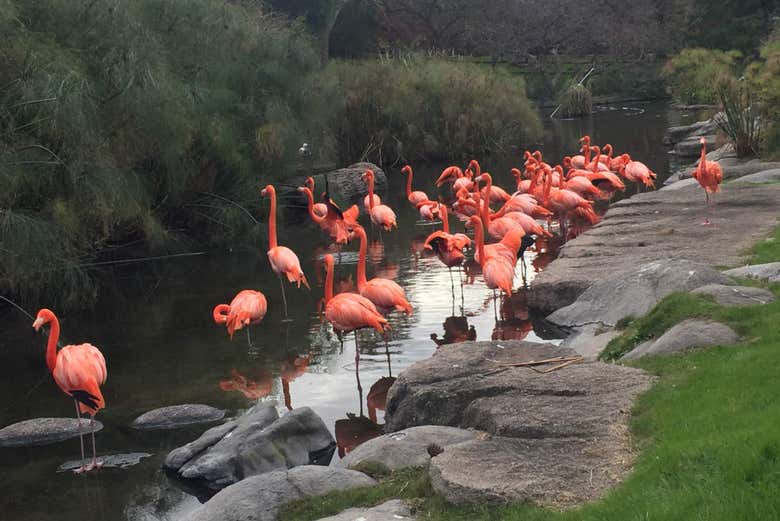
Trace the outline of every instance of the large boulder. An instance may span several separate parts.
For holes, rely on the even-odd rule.
[[[402,520],[412,521],[415,519],[412,515],[411,510],[408,504],[402,500],[394,499],[370,508],[352,508],[344,511],[337,515],[323,518],[317,521],[404,521]]]
[[[614,328],[605,326],[598,324],[589,324],[582,327],[574,328],[569,336],[561,343],[561,347],[571,349],[581,356],[589,360],[595,360],[598,356],[606,347],[610,341],[621,334]]]
[[[371,467],[377,467],[389,471],[410,467],[419,467],[427,465],[431,457],[428,449],[432,444],[444,449],[451,445],[475,439],[479,434],[475,431],[445,426],[428,425],[412,427],[397,432],[386,434],[368,441],[359,446],[347,455],[341,462],[344,467],[360,470]]]
[[[700,136],[695,136],[693,137],[687,138],[675,144],[674,151],[678,156],[690,158],[698,156],[701,151]],[[716,136],[710,135],[705,137],[709,143],[714,143]]]
[[[622,319],[628,317],[641,317],[653,308],[664,297],[676,291],[689,291],[701,286],[714,283],[726,285],[733,283],[727,276],[709,266],[686,260],[678,259],[651,262],[640,266],[636,269],[616,274],[590,286],[575,302],[550,314],[547,319],[556,324],[569,327],[580,327],[584,325],[597,323],[612,326]]]
[[[222,488],[249,476],[311,463],[328,465],[336,443],[321,418],[308,407],[296,409],[279,418],[275,403],[269,402],[254,407],[230,426],[223,425],[207,431],[198,440],[172,451],[165,460],[164,467],[177,472],[182,478],[201,480],[213,489]]]
[[[711,298],[720,305],[729,307],[736,306],[764,304],[774,302],[775,296],[771,291],[761,288],[746,286],[739,286],[715,284],[709,284],[696,289],[691,292],[693,294],[706,296]]]
[[[624,475],[632,460],[626,424],[629,411],[635,397],[650,387],[654,377],[634,368],[598,362],[579,362],[545,373],[538,372],[529,367],[510,367],[510,364],[576,356],[573,351],[552,345],[513,341],[496,342],[469,342],[442,347],[431,358],[414,364],[401,374],[389,393],[386,414],[387,430],[395,431],[415,425],[434,424],[478,429],[494,436],[480,436],[470,441],[443,447],[443,452],[430,461],[430,474],[436,490],[453,502],[532,501],[543,504],[575,503],[599,496]],[[549,364],[536,369],[541,370],[556,366]]]
[[[287,470],[281,470],[250,477],[223,489],[188,517],[186,521],[276,521],[280,509],[286,504],[307,497],[324,495],[331,492],[375,485],[376,481],[362,473],[345,469],[306,465]]]
[[[761,280],[768,282],[780,282],[780,262],[772,262],[772,263],[749,265],[729,270],[725,272],[728,276],[738,278],[745,278]]]
[[[319,201],[319,196],[325,189],[325,179],[327,178],[329,191],[331,198],[344,207],[361,201],[368,193],[366,184],[361,178],[362,174],[369,168],[375,173],[375,191],[380,192],[385,191],[388,185],[386,175],[380,167],[372,163],[362,162],[339,169],[319,174],[313,175],[316,190],[315,199]],[[295,180],[293,184],[303,184],[303,179]]]
[[[755,184],[772,183],[780,182],[780,168],[773,168],[741,177],[734,182],[739,183],[751,183]]]
[[[92,425],[89,420],[82,419],[80,424],[78,418],[37,418],[19,422],[0,429],[0,447],[25,447],[45,445],[59,442],[80,436],[78,433],[87,434],[93,430],[98,431],[102,430],[103,424],[96,419]]]
[[[225,416],[225,411],[207,405],[199,404],[182,404],[155,409],[147,412],[138,417],[132,422],[131,427],[142,430],[163,430],[174,429],[195,424],[213,422],[221,419]]]
[[[674,326],[655,341],[645,342],[623,356],[623,359],[630,360],[653,355],[678,353],[685,352],[694,348],[708,347],[718,345],[733,345],[739,341],[739,335],[726,325],[714,321],[698,319],[688,319]]]

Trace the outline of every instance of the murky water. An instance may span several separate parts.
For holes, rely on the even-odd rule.
[[[550,338],[556,336],[525,309],[523,291],[500,305],[496,321],[491,296],[474,269],[465,276],[462,296],[458,274],[454,279],[435,257],[420,256],[423,239],[436,227],[419,222],[402,193],[403,180],[397,169],[390,168],[391,191],[386,198],[398,212],[400,229],[384,236],[381,244],[375,234],[369,248],[369,274],[396,279],[405,289],[416,311],[412,317],[393,316],[389,356],[382,341],[371,332],[361,332],[360,376],[366,395],[358,396],[354,370],[354,338],[348,337],[343,348],[317,315],[316,302],[322,295],[319,258],[325,249],[317,228],[306,221],[281,223],[280,242],[296,250],[313,287],[311,291],[286,288],[292,322],[282,322],[280,284],[267,265],[264,243],[254,250],[181,259],[130,271],[114,271],[115,285],[92,314],[61,316],[64,343],[89,341],[100,347],[108,359],[109,379],[103,390],[108,408],[99,415],[106,428],[98,434],[98,454],[149,452],[152,456],[127,469],[106,469],[83,476],[55,472],[60,464],[78,455],[78,440],[29,449],[0,449],[0,510],[3,520],[177,520],[200,503],[159,469],[167,451],[198,436],[206,427],[150,432],[134,431],[128,424],[145,410],[180,403],[206,403],[235,413],[259,399],[276,399],[281,407],[312,406],[339,439],[339,452],[348,451],[357,439],[367,439],[380,432],[383,421],[382,398],[394,376],[414,362],[432,355],[439,342],[467,339]],[[43,353],[45,339],[33,333],[30,320],[2,307],[0,349],[0,427],[26,418],[73,415],[72,403],[60,393],[47,373]],[[695,120],[693,116],[670,111],[663,105],[641,105],[632,110],[607,110],[585,120],[550,122],[542,149],[548,159],[575,152],[578,137],[588,132],[597,143],[612,142],[617,152],[629,151],[664,177],[669,172],[669,159],[660,141],[667,126]],[[269,315],[252,330],[252,349],[241,331],[231,343],[223,329],[211,323],[211,309],[244,288],[260,289],[269,299]],[[345,290],[355,279],[356,244],[342,254],[336,279]],[[483,161],[498,185],[512,186],[509,168],[521,161]],[[417,166],[415,187],[435,194],[432,182],[441,170],[440,165]],[[553,244],[548,252],[528,252],[529,279],[554,258]]]

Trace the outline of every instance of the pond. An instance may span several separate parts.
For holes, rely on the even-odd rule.
[[[99,470],[83,476],[55,472],[60,465],[78,455],[78,440],[28,449],[0,449],[0,509],[3,520],[178,520],[198,506],[199,500],[159,469],[168,450],[196,438],[205,427],[165,431],[135,431],[128,426],[137,415],[154,408],[181,403],[206,403],[234,413],[250,406],[257,399],[276,399],[281,407],[312,406],[333,432],[351,429],[354,436],[368,438],[381,430],[383,411],[369,409],[366,400],[370,387],[381,392],[405,367],[434,353],[439,341],[475,336],[477,340],[524,338],[529,340],[554,339],[556,334],[523,306],[523,289],[509,301],[499,303],[499,321],[495,317],[491,292],[485,288],[478,273],[461,288],[457,274],[452,284],[449,272],[436,258],[419,254],[423,240],[436,226],[419,222],[403,194],[403,180],[397,167],[387,169],[392,186],[386,198],[397,211],[400,230],[370,237],[368,273],[396,279],[405,289],[415,311],[411,317],[393,316],[388,353],[383,341],[370,332],[361,333],[360,377],[366,394],[358,395],[354,370],[354,341],[350,335],[342,350],[337,338],[322,324],[315,303],[323,294],[318,260],[325,249],[317,228],[305,219],[282,219],[279,242],[296,250],[313,289],[286,289],[292,321],[283,323],[279,282],[267,266],[265,243],[253,250],[170,260],[138,269],[116,268],[96,310],[88,314],[62,316],[63,343],[90,342],[100,347],[108,360],[109,379],[104,387],[107,409],[98,415],[106,428],[97,435],[98,454],[145,452],[153,454],[131,468]],[[4,334],[0,342],[0,426],[35,417],[73,416],[72,404],[55,386],[44,365],[44,336],[34,334],[30,319],[5,306],[0,317]],[[666,127],[695,120],[695,114],[682,114],[659,103],[601,110],[588,119],[550,122],[541,148],[548,159],[575,152],[578,137],[588,132],[596,143],[612,142],[616,151],[628,151],[662,176],[669,175],[669,156],[661,143]],[[230,342],[224,330],[211,322],[211,309],[245,288],[261,289],[269,299],[269,312],[264,321],[252,329],[253,349],[241,333]],[[336,278],[346,287],[355,279],[356,244],[342,252]],[[414,185],[431,195],[442,165],[418,165]],[[508,169],[521,161],[482,161],[499,185],[512,186]],[[555,257],[552,245],[549,252],[528,252],[528,282]],[[340,440],[340,452],[347,451],[354,442]],[[361,412],[376,422],[361,419]]]

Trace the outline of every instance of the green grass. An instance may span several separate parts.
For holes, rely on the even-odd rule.
[[[390,475],[377,487],[342,493],[296,503],[281,516],[286,521],[308,520],[335,513],[352,506],[369,506],[397,497],[414,500],[417,518],[426,520],[513,521],[708,520],[780,520],[780,402],[777,398],[778,372],[780,365],[780,284],[768,286],[779,299],[775,303],[726,309],[704,299],[677,294],[666,297],[648,316],[627,323],[625,335],[658,335],[675,322],[693,316],[711,316],[732,325],[746,340],[740,345],[716,347],[676,356],[649,357],[631,364],[659,376],[657,384],[639,399],[634,407],[631,426],[639,456],[627,480],[600,501],[572,511],[558,512],[523,504],[494,508],[484,506],[464,507],[449,505],[434,494],[423,470],[412,470]],[[777,240],[762,242],[753,249],[753,263],[780,260]]]
[[[778,226],[770,237],[765,240],[758,243],[753,247],[752,255],[750,264],[760,264],[774,262],[780,260],[780,226]]]

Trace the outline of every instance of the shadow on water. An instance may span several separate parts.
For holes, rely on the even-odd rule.
[[[360,332],[360,377],[369,387],[364,397],[357,392],[354,368],[354,342],[350,336],[343,348],[331,330],[322,323],[316,304],[322,295],[322,256],[327,250],[317,230],[304,219],[282,219],[279,242],[297,251],[313,290],[286,290],[292,322],[282,322],[280,287],[265,258],[266,245],[228,255],[217,254],[113,272],[114,283],[93,312],[62,317],[63,343],[90,341],[101,348],[108,361],[109,378],[104,390],[108,408],[99,415],[106,427],[98,435],[98,454],[145,452],[153,455],[126,469],[103,469],[85,476],[55,472],[59,465],[78,454],[78,440],[29,449],[0,449],[0,509],[5,520],[101,521],[105,519],[178,520],[198,506],[198,499],[165,476],[160,465],[168,451],[197,437],[207,426],[165,431],[134,431],[128,425],[138,414],[154,408],[181,403],[204,403],[239,413],[258,400],[275,400],[281,409],[310,406],[320,415],[336,437],[339,457],[383,431],[385,396],[395,377],[407,367],[451,343],[464,340],[557,339],[562,333],[528,312],[524,290],[496,302],[483,284],[478,264],[470,262],[451,281],[449,270],[422,249],[422,242],[434,227],[420,222],[403,195],[403,179],[397,168],[388,168],[392,190],[383,196],[398,212],[400,229],[388,234],[369,233],[368,274],[395,279],[404,287],[416,312],[410,317],[394,316],[387,351],[383,339],[370,332]],[[44,337],[33,335],[30,320],[9,309],[0,308],[4,334],[0,346],[0,426],[32,417],[72,416],[71,404],[54,385],[44,366]],[[638,114],[621,111],[601,112],[586,120],[548,122],[546,141],[538,145],[549,159],[576,152],[578,137],[589,132],[596,142],[611,141],[617,151],[629,151],[663,176],[669,172],[669,159],[660,142],[667,125],[685,123],[681,115],[654,104]],[[211,308],[245,288],[261,289],[270,301],[266,320],[252,329],[253,349],[242,334],[230,342],[224,330],[211,323]],[[540,240],[527,254],[529,282],[555,258],[560,240]],[[356,244],[336,255],[337,291],[355,289]],[[444,165],[418,165],[414,187],[435,194],[433,183]],[[511,187],[509,168],[521,162],[484,159],[485,169],[493,172],[496,183]]]

